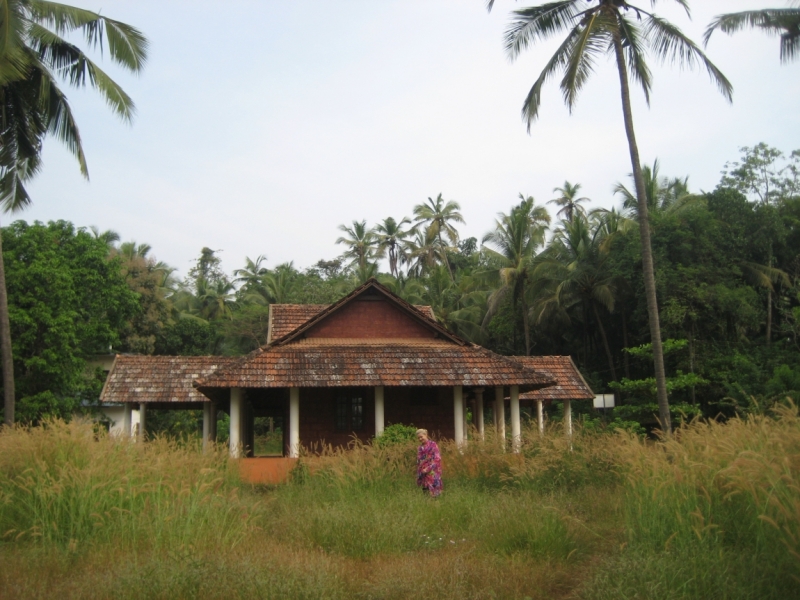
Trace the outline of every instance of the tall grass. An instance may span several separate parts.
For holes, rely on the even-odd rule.
[[[776,406],[773,416],[755,415],[725,422],[697,421],[676,431],[675,436],[654,445],[636,437],[620,435],[618,456],[621,470],[626,475],[624,513],[629,551],[608,567],[614,578],[601,577],[591,589],[593,598],[630,597],[633,589],[639,598],[800,598],[800,421],[796,405]]]
[[[800,416],[791,404],[772,414],[719,423],[698,421],[680,429],[672,438],[654,442],[626,434],[600,434],[578,430],[571,443],[557,428],[540,437],[537,430],[525,430],[520,454],[509,452],[491,433],[460,448],[442,441],[445,490],[439,499],[426,498],[414,485],[415,444],[380,447],[355,443],[347,450],[326,449],[302,459],[289,484],[273,487],[244,485],[223,447],[203,454],[198,444],[155,439],[145,444],[111,439],[84,424],[53,422],[34,428],[1,431],[0,439],[0,598],[29,598],[405,598],[431,595],[446,598],[547,598],[551,597],[676,599],[693,598],[800,598]]]
[[[209,544],[230,544],[241,538],[247,530],[249,509],[240,502],[235,470],[229,469],[225,451],[217,450],[206,453],[160,438],[145,444],[110,437],[86,424],[51,421],[39,427],[6,430],[0,437],[0,536],[7,541],[63,545],[74,549],[85,543],[113,543],[116,547],[166,549],[198,542],[198,533],[202,532],[202,542]]]

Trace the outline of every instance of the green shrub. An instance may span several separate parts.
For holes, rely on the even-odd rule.
[[[404,425],[399,423],[387,426],[384,430],[382,434],[374,439],[374,443],[381,448],[386,448],[393,445],[406,445],[417,441],[416,432],[417,428],[412,425]]]

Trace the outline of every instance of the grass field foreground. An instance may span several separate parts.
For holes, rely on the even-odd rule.
[[[224,447],[203,454],[196,439],[182,444],[158,438],[145,444],[110,439],[87,424],[55,422],[0,433],[0,598],[406,598],[430,595],[445,598],[721,598],[800,598],[800,416],[791,403],[765,415],[719,423],[693,422],[669,440],[654,442],[623,433],[605,434],[578,431],[571,445],[557,429],[540,438],[536,429],[525,429],[521,454],[506,452],[489,432],[485,441],[471,441],[463,451],[442,442],[445,492],[437,501],[425,497],[414,487],[414,445],[360,446],[303,458],[290,483],[272,488],[243,485]]]

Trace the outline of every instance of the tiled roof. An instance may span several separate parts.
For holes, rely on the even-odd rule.
[[[279,339],[299,327],[324,310],[332,306],[328,304],[274,304],[270,306],[270,341]],[[431,306],[414,305],[413,307],[429,319],[434,320],[434,314]]]
[[[236,364],[199,380],[195,385],[201,389],[239,387],[275,388],[296,387],[391,386],[480,386],[519,385],[525,389],[534,389],[554,383],[552,379],[523,366],[520,362],[471,344],[459,345],[440,339],[344,339],[308,338],[282,346],[269,346],[253,353]]]
[[[105,403],[142,402],[201,402],[209,400],[193,386],[193,381],[211,374],[219,368],[233,364],[239,359],[230,357],[204,356],[197,357],[183,356],[153,356],[117,355],[101,394],[100,401]]]
[[[272,304],[270,307],[270,341],[280,338],[289,333],[310,319],[329,306],[328,304]]]
[[[534,356],[528,357],[516,356],[512,359],[520,362],[525,366],[538,372],[552,377],[556,381],[556,385],[520,394],[520,400],[558,400],[569,399],[578,400],[594,398],[594,393],[588,385],[569,356]]]

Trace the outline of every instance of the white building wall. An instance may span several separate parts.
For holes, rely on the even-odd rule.
[[[109,433],[112,436],[120,436],[123,434],[124,408],[122,405],[116,406],[111,406],[105,405],[100,408],[102,412],[111,422]],[[133,409],[131,416],[131,435],[135,436],[140,421],[138,409]]]

